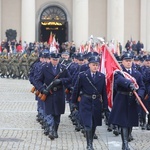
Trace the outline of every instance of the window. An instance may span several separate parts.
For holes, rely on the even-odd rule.
[[[42,12],[41,17],[41,21],[63,21],[63,22],[67,21],[65,12],[60,8],[56,6],[51,6],[49,7],[48,7]]]

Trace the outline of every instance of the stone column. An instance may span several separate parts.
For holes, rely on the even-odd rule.
[[[73,0],[73,39],[71,40],[74,40],[76,44],[76,46],[80,46],[80,45],[83,41],[85,44],[86,40],[87,42],[89,37],[88,32],[88,8],[89,0]]]
[[[35,40],[35,0],[22,0],[22,6],[21,11],[22,9],[21,24],[21,36],[22,42],[26,41],[27,43],[32,42],[36,41]]]
[[[140,18],[141,16],[140,29],[140,41],[142,41],[145,47],[144,50],[147,46],[147,38],[146,40],[147,32],[147,0],[141,0],[141,13],[139,14],[141,14]]]
[[[150,11],[150,1],[148,0],[141,0],[141,21],[140,28],[141,26],[140,31],[140,41],[143,42],[144,46],[144,50],[150,51],[150,30],[149,32],[150,28],[150,19],[149,21],[150,13],[149,15]]]
[[[116,41],[120,41],[123,46],[124,44],[124,0],[107,0],[107,40],[109,41],[113,39]]]
[[[0,25],[1,23],[0,28],[0,44],[2,40],[1,37],[2,39],[2,33],[1,32],[2,28],[1,30],[2,24],[1,17],[2,11],[1,4],[1,0],[0,1]]]
[[[146,51],[147,49],[150,53],[150,1],[148,0],[147,1],[147,40]]]

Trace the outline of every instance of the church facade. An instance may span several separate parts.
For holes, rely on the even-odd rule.
[[[136,41],[140,40],[144,45],[144,49],[150,51],[150,0],[10,0],[0,0],[0,41],[6,38],[6,30],[11,29],[16,30],[17,34],[16,40],[20,40],[28,42],[41,41],[48,41],[49,36],[51,32],[55,35],[58,42],[73,41],[75,42],[77,46],[78,46],[87,41],[92,34],[95,37],[103,37],[107,41],[113,40],[121,42],[123,46],[126,42],[126,41],[131,39]]]

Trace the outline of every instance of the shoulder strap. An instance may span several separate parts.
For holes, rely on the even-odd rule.
[[[85,73],[86,78],[92,87],[99,93],[97,89],[94,85],[90,80],[88,77],[88,76],[84,71],[84,75]]]

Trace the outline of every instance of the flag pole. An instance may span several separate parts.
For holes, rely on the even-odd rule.
[[[141,100],[136,91],[133,91],[133,93],[141,106],[148,116],[149,113],[147,109]],[[107,50],[112,57],[113,59],[116,63],[122,72],[122,69],[118,62],[117,61],[112,53],[106,48],[108,46],[104,45],[106,50]]]
[[[141,106],[143,108],[147,115],[149,115],[149,113],[145,106],[138,95],[136,91],[133,91],[133,92]]]

